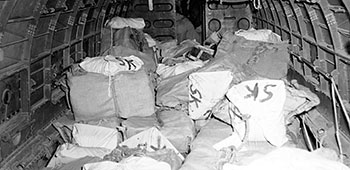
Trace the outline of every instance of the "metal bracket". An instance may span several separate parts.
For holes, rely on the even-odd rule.
[[[310,10],[312,11],[309,11],[310,18],[311,22],[312,22],[318,19],[317,14],[315,10]]]
[[[81,17],[80,18],[78,23],[84,25],[85,24],[87,20],[87,16],[88,14],[87,13],[83,13]]]
[[[302,12],[300,8],[298,7],[295,8],[295,13],[297,17],[301,17],[302,16]]]
[[[4,34],[1,32],[0,33],[0,43],[1,45]]]
[[[326,21],[329,26],[335,25],[336,23],[336,21],[335,16],[331,13],[325,15]]]
[[[68,21],[68,25],[73,26],[74,25],[75,17],[73,16],[69,16]]]
[[[95,20],[98,16],[98,11],[96,10],[94,10],[93,14],[93,18],[95,18]]]
[[[293,16],[293,13],[290,8],[285,8],[285,12],[287,17],[289,18]]]
[[[49,25],[48,29],[51,31],[54,31],[57,23],[57,20],[55,19],[51,19]]]
[[[33,24],[29,24],[27,31],[28,36],[33,37],[35,34],[37,27],[37,26]]]
[[[119,4],[116,9],[117,13],[120,13],[122,10],[122,6],[123,5]]]
[[[115,7],[112,7],[110,10],[110,15],[113,15],[115,11]]]
[[[340,74],[338,70],[333,70],[330,74],[336,83],[337,81],[338,83],[339,76]]]
[[[106,10],[104,9],[102,9],[100,15],[102,17],[104,17],[106,13]]]
[[[268,8],[268,5],[266,1],[262,1],[262,4],[264,9]]]

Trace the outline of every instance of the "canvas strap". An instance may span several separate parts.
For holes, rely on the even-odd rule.
[[[118,108],[118,103],[116,93],[116,88],[115,84],[116,78],[117,77],[113,76],[110,79],[110,81],[111,83],[109,87],[111,90],[111,96],[114,104],[114,108],[116,116],[119,118],[121,117],[120,115],[120,111],[121,113],[119,106]]]

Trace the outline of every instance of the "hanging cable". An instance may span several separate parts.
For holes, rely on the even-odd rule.
[[[235,149],[238,151],[239,151],[248,140],[249,135],[250,131],[250,127],[249,120],[251,116],[252,115],[246,114],[242,114],[237,107],[235,107],[230,101],[229,103],[229,114],[231,118],[231,124],[234,129],[233,122],[232,118],[236,116],[241,119],[241,120],[245,122],[245,132],[243,137],[242,142],[240,146]]]
[[[154,7],[153,9],[153,0],[148,0],[149,11],[153,11]]]
[[[332,85],[331,89],[332,101],[333,106],[334,110],[333,109],[334,114],[335,126],[335,134],[337,142],[339,149],[340,160],[343,164],[343,159],[342,157],[343,153],[341,141],[340,142],[339,130],[338,117],[336,104],[335,91],[334,81],[335,80],[331,79],[331,83]]]
[[[305,116],[302,116],[302,125],[304,136],[305,136],[307,145],[311,152],[312,151],[314,150],[314,149],[311,142],[309,135],[306,128],[305,120]]]
[[[343,101],[339,92],[336,86],[335,82],[333,78],[331,78],[332,86],[333,88],[334,86],[334,89],[338,98],[339,102],[340,100],[340,105],[346,119],[348,126],[349,130],[350,128],[350,119],[346,109],[343,103]]]

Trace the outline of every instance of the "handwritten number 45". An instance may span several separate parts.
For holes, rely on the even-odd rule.
[[[248,85],[246,86],[247,90],[251,93],[248,94],[244,97],[245,99],[253,97],[255,102],[259,94],[259,87],[257,82],[252,90]],[[270,91],[268,91],[268,88],[271,87],[276,87],[277,85],[272,84],[268,84],[264,86],[264,90],[263,90],[268,96],[265,98],[258,101],[262,102],[260,103],[268,101],[269,100],[273,97],[273,93]]]

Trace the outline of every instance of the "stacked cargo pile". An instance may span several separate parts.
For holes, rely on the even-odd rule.
[[[297,148],[294,138],[291,127],[295,115],[304,114],[319,103],[318,97],[309,90],[296,82],[285,80],[289,63],[288,43],[282,42],[279,37],[268,30],[251,30],[232,33],[228,32],[220,36],[214,33],[202,45],[192,40],[186,40],[179,43],[175,41],[159,42],[139,30],[145,25],[141,20],[126,21],[121,18],[117,18],[107,25],[119,28],[113,35],[113,43],[104,56],[87,58],[73,68],[67,79],[67,94],[75,120],[54,124],[66,142],[59,147],[47,166],[50,169],[116,170],[121,169],[133,170],[152,169],[166,170],[191,169],[209,170],[220,169],[253,169],[259,167],[274,169],[287,169],[289,165],[287,157],[295,158],[293,163],[301,169],[323,167],[327,166],[331,169],[346,168],[343,164]],[[279,158],[279,164],[273,164],[274,158]],[[307,163],[302,159],[295,159],[298,157],[307,158]]]

